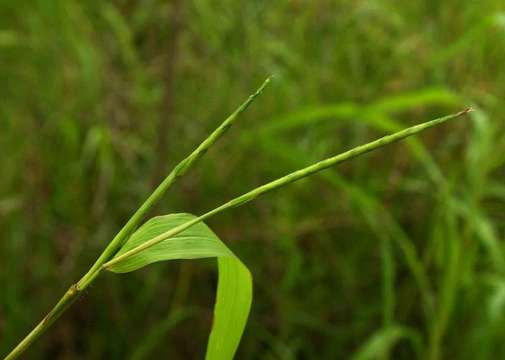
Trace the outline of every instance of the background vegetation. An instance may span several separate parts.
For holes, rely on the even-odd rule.
[[[469,120],[457,121],[402,144],[397,144],[298,183],[244,207],[209,220],[209,224],[251,270],[255,280],[255,296],[249,323],[237,355],[238,359],[371,358],[487,359],[505,353],[505,264],[503,244],[505,229],[505,135],[502,114],[505,109],[505,5],[499,0],[391,1],[290,0],[274,1],[65,1],[3,1],[0,7],[0,354],[5,354],[89,266],[101,250],[165,174],[271,73],[276,80],[242,117],[235,127],[170,194],[155,213],[188,212],[199,214],[266,181],[383,134],[473,105],[476,109]],[[216,279],[213,261],[182,262],[157,264],[127,275],[106,275],[28,352],[27,359],[101,359],[202,358],[210,326]]]

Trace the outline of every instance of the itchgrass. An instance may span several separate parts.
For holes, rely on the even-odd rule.
[[[113,239],[88,271],[78,282],[71,286],[50,312],[44,318],[7,356],[6,359],[15,359],[21,354],[78,298],[84,289],[88,287],[99,274],[105,262],[109,260],[117,251],[124,242],[139,225],[146,213],[159,201],[163,195],[175,182],[179,178],[185,174],[195,163],[231,126],[238,117],[255,99],[260,94],[270,81],[269,77],[255,93],[251,96],[239,107],[187,157],[178,164],[133,215]]]
[[[181,161],[140,207],[110,243],[85,275],[69,289],[48,314],[6,357],[7,360],[16,359],[65,311],[96,278],[103,269],[119,272],[131,271],[154,261],[176,258],[192,258],[206,256],[229,257],[226,247],[217,240],[201,255],[200,245],[186,245],[183,238],[181,245],[185,249],[186,255],[173,255],[173,250],[161,249],[163,253],[155,256],[153,249],[158,250],[160,244],[193,227],[204,220],[223,211],[240,206],[255,199],[259,196],[321,171],[335,165],[400,140],[468,113],[469,109],[408,128],[316,163],[249,191],[200,216],[176,221],[166,219],[165,232],[157,230],[155,235],[149,226],[140,228],[137,232],[133,233],[146,214],[176,180],[185,174],[206,151],[221,137],[237,118],[263,90],[271,79],[267,79],[259,89],[228,118],[185,159]],[[239,281],[233,285],[223,280],[224,285],[219,281],[214,327],[210,337],[207,358],[211,359],[232,358],[243,331],[249,310],[251,293],[250,285],[246,285],[245,294],[236,289],[248,282],[246,274],[244,279],[238,277]],[[236,266],[242,266],[240,261],[236,260],[237,265],[229,265],[228,261],[220,265],[220,272],[243,272],[248,270],[236,270]],[[203,229],[199,233],[203,240],[209,239],[208,230]],[[130,249],[118,252],[125,243]],[[232,310],[231,303],[239,307],[236,313]],[[238,297],[244,297],[244,304],[236,300]],[[225,275],[231,279],[237,279],[237,275]],[[135,241],[135,246],[130,245],[134,238],[139,239]],[[222,340],[227,335],[233,340]],[[238,320],[238,325],[231,327]],[[235,289],[229,295],[230,289]],[[165,220],[160,220],[162,225]],[[176,250],[177,254],[182,250]],[[240,316],[241,320],[236,319]]]
[[[391,12],[391,1],[347,2],[313,0],[301,7],[297,2],[178,1],[166,2],[40,1],[21,5],[9,0],[1,2],[0,59],[0,167],[0,284],[0,354],[7,354],[30,329],[35,319],[51,307],[56,295],[81,275],[165,173],[211,130],[215,120],[232,108],[265,72],[279,73],[274,96],[262,98],[262,106],[252,108],[241,131],[233,133],[230,142],[216,148],[158,207],[160,214],[184,210],[199,214],[267,179],[273,179],[368,140],[410,126],[415,119],[429,119],[472,103],[475,109],[464,131],[458,123],[360,159],[319,173],[313,179],[284,188],[272,201],[264,200],[241,211],[229,211],[209,221],[254,272],[255,282],[254,310],[240,345],[240,358],[349,358],[353,353],[399,359],[454,358],[495,359],[505,352],[505,322],[504,223],[505,99],[505,67],[504,17],[502,1],[397,2]],[[28,353],[35,358],[129,358],[134,347],[136,359],[199,357],[208,334],[215,286],[205,261],[157,266],[125,277],[103,276],[88,290],[87,300],[74,305]],[[179,49],[172,79],[166,76],[167,49],[172,42],[172,4],[181,3]],[[163,144],[159,123],[166,122],[168,142]],[[172,111],[167,111],[166,95],[172,88]]]

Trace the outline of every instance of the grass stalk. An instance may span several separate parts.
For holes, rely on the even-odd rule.
[[[242,195],[237,197],[214,209],[192,220],[174,228],[154,238],[107,262],[103,265],[104,269],[110,267],[117,263],[137,254],[146,249],[158,243],[176,235],[197,223],[226,210],[240,206],[255,199],[259,196],[321,171],[325,169],[356,157],[384,146],[401,140],[405,138],[416,134],[425,130],[466,114],[472,110],[469,108],[460,112],[410,127],[401,131],[382,137],[376,140],[347,151],[291,173],[285,176],[256,188]]]
[[[76,284],[72,285],[48,314],[43,319],[5,358],[5,360],[12,360],[18,358],[35,340],[41,336],[44,331],[52,325],[57,318],[79,297],[83,290],[89,286],[99,274],[103,266],[117,251],[130,235],[140,224],[144,217],[153,206],[158,203],[167,190],[195,164],[208,150],[232,125],[241,113],[245,111],[252,102],[259,96],[270,81],[272,77],[268,77],[259,88],[211,133],[191,154],[181,161],[159,185],[136,211],[123,227],[112,240],[87,272]]]

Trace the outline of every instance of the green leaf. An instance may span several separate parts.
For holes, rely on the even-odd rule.
[[[387,355],[392,349],[396,343],[403,339],[407,339],[411,341],[415,351],[419,356],[420,348],[420,342],[419,335],[411,329],[401,326],[394,325],[393,326],[381,329],[371,336],[357,352],[352,357],[353,360],[365,360],[380,359],[386,357]]]
[[[110,266],[108,270],[118,273],[123,273],[133,271],[154,262],[177,259],[192,259],[217,257],[219,275],[213,325],[208,344],[206,359],[232,359],[238,346],[247,321],[252,299],[252,278],[248,269],[204,223],[200,222],[170,238],[160,242],[140,252]],[[194,215],[181,213],[152,218],[136,231],[131,236],[116,255],[116,257],[169,230],[194,219]]]

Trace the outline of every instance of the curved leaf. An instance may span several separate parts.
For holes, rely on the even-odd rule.
[[[154,262],[177,259],[191,259],[217,257],[219,275],[213,325],[208,344],[206,359],[232,359],[236,350],[245,327],[252,300],[252,277],[247,268],[204,223],[200,222],[172,237],[110,266],[108,270],[118,273],[123,273],[133,271]],[[181,213],[152,218],[137,230],[128,240],[116,255],[116,257],[161,234],[171,229],[194,219],[194,215]]]
[[[409,328],[397,325],[381,329],[371,336],[356,353],[352,356],[352,360],[368,360],[384,358],[401,339],[406,339],[411,341],[417,356],[420,352],[420,342],[419,335],[413,330]]]

